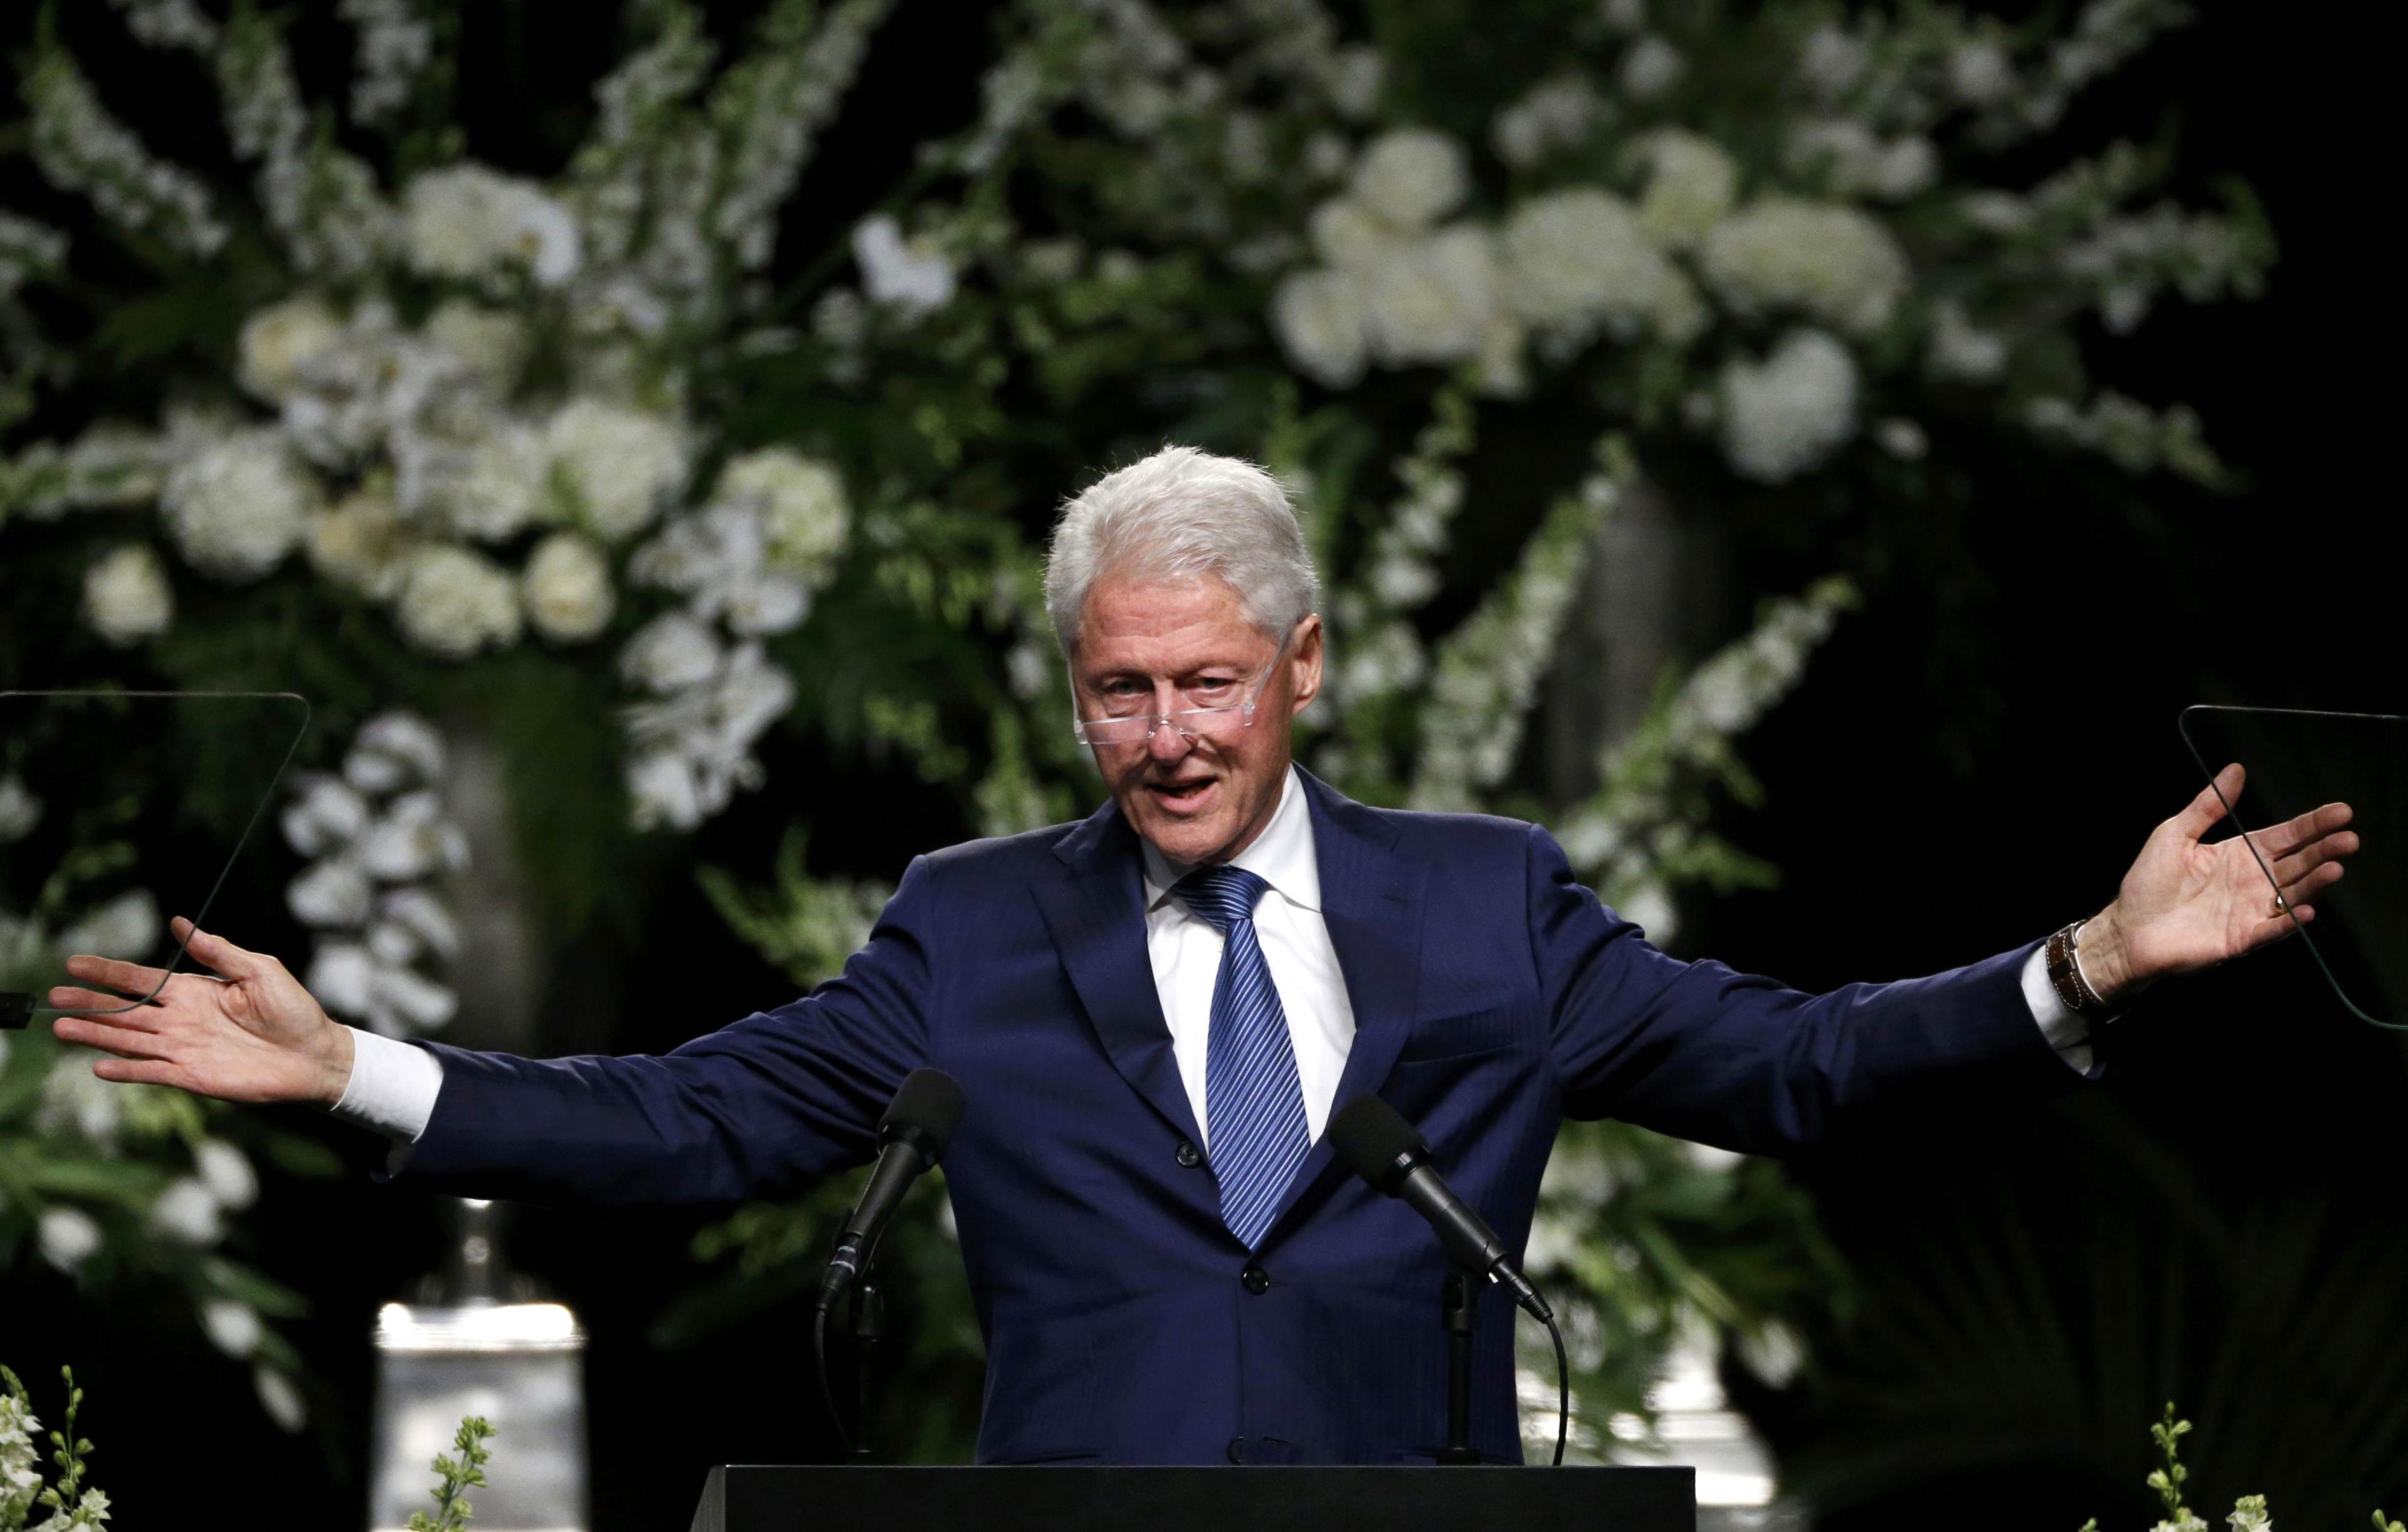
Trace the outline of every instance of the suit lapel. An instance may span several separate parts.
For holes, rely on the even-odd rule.
[[[1035,882],[1034,895],[1089,1023],[1114,1067],[1133,1089],[1185,1138],[1199,1144],[1203,1139],[1193,1116],[1161,1008],[1146,944],[1142,880],[1135,834],[1121,818],[1116,806],[1108,802],[1056,847],[1056,855],[1068,865],[1068,876]]]
[[[1331,1117],[1354,1099],[1375,1093],[1386,1078],[1412,1028],[1419,993],[1421,933],[1427,864],[1395,851],[1396,829],[1370,809],[1351,801],[1298,767],[1312,810],[1325,922],[1346,984],[1356,1029],[1331,1107]],[[1273,1229],[1335,1162],[1326,1129],[1292,1181],[1273,1219]]]

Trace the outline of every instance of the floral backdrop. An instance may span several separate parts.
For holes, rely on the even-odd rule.
[[[2046,141],[2078,97],[2186,17],[2164,0],[2092,0],[2054,20],[2012,22],[1940,7],[1386,2],[1024,0],[997,7],[981,88],[863,215],[832,227],[794,196],[892,10],[890,0],[776,0],[734,34],[677,0],[635,0],[577,151],[539,178],[480,164],[458,129],[460,13],[416,0],[340,0],[353,61],[341,91],[304,94],[282,15],[243,1],[114,0],[106,14],[42,11],[20,79],[22,147],[46,186],[42,208],[0,211],[0,552],[8,572],[5,684],[293,690],[319,709],[269,843],[317,995],[339,1016],[395,1036],[440,1033],[459,1006],[457,881],[477,871],[443,787],[463,747],[499,755],[530,901],[556,940],[608,914],[614,881],[770,781],[765,743],[788,737],[941,791],[972,831],[1005,832],[1083,813],[1096,796],[1038,594],[1049,508],[1099,470],[1170,438],[1264,460],[1293,484],[1327,579],[1332,674],[1300,737],[1305,764],[1367,801],[1542,816],[1606,899],[1674,943],[1684,901],[1769,882],[1775,870],[1714,832],[1717,808],[1761,797],[1739,743],[1860,598],[1846,555],[1656,674],[1644,717],[1590,742],[1581,791],[1550,790],[1530,768],[1532,722],[1614,522],[1643,496],[1683,518],[1738,504],[1761,540],[1850,551],[1939,494],[1933,444],[1977,435],[2080,472],[2229,482],[2194,411],[2089,376],[2081,335],[2128,332],[2157,306],[2255,296],[2274,250],[2245,187],[2202,208],[2172,199],[2164,145]],[[1776,1382],[1799,1364],[1794,1317],[1847,1291],[1801,1196],[1771,1167],[1612,1124],[1571,1124],[1550,1172],[1529,1264],[1570,1301],[1584,1452],[1645,1432],[1645,1386],[1681,1334],[1702,1324]],[[180,1271],[197,1321],[287,1425],[304,1413],[303,1364],[269,1324],[297,1300],[216,1250],[254,1193],[253,1157],[322,1158],[180,1097],[100,1087],[36,1032],[14,1037],[0,1082],[0,1260],[46,1263],[100,1287],[132,1266]],[[886,888],[812,863],[807,803],[777,857],[703,873],[730,924],[800,984],[825,977],[864,936]],[[0,893],[0,969],[28,988],[68,949],[160,956],[158,901],[122,865],[105,879],[53,867]],[[671,1336],[784,1297],[845,1189],[748,1210],[705,1241],[718,1274],[662,1326]],[[230,159],[195,165],[114,105],[70,36],[105,23],[212,85]],[[924,1196],[900,1248],[935,1314],[911,1365],[955,1381],[977,1364],[939,1197]],[[47,811],[23,763],[0,756],[0,839],[24,840]],[[957,1453],[967,1420],[930,1414],[914,1451]]]

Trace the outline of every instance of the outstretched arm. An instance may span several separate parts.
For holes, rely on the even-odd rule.
[[[161,969],[88,955],[68,957],[67,974],[91,988],[61,985],[49,994],[51,1007],[88,1014],[61,1016],[52,1025],[60,1040],[98,1049],[110,1055],[94,1063],[95,1075],[115,1081],[169,1085],[200,1095],[238,1102],[314,1101],[331,1106],[341,1098],[352,1067],[352,1038],[350,1029],[335,1022],[276,957],[247,951],[179,917],[172,927],[190,956],[213,972],[165,975]]]
[[[2115,900],[2084,926],[2079,951],[2085,976],[2103,1000],[2157,979],[2210,966],[2279,940],[2315,918],[2314,900],[2343,877],[2342,859],[2359,848],[2347,804],[2329,803],[2271,828],[2210,844],[2201,838],[2220,822],[2244,784],[2244,768],[2229,764],[2180,812],[2157,826],[2123,880]],[[2283,893],[2279,901],[2268,881],[2269,871]]]

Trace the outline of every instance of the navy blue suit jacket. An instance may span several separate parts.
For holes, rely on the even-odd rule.
[[[872,1155],[877,1120],[908,1072],[930,1065],[956,1077],[968,1100],[944,1166],[988,1362],[979,1458],[988,1462],[1390,1462],[1426,1458],[1444,1439],[1442,1261],[1433,1235],[1405,1204],[1372,1193],[1316,1143],[1257,1251],[1249,1253],[1223,1226],[1210,1167],[1179,1152],[1198,1136],[1161,1014],[1145,944],[1139,842],[1110,804],[1082,823],[958,846],[914,861],[864,950],[813,994],[654,1057],[530,1059],[438,1047],[445,1082],[399,1180],[464,1194],[584,1206],[726,1201],[789,1190]],[[1816,1143],[1841,1114],[1940,1075],[1981,1073],[1985,1092],[2043,1091],[2073,1078],[2042,1040],[2018,982],[2025,948],[1935,977],[1808,995],[1713,963],[1672,960],[1581,887],[1547,833],[1508,819],[1374,810],[1306,776],[1326,922],[1357,1022],[1336,1104],[1376,1092],[1423,1129],[1443,1174],[1518,1253],[1561,1119],[1611,1116],[1741,1152],[1778,1153]],[[1475,1443],[1488,1455],[1518,1461],[1510,1305],[1492,1289],[1475,1341]]]

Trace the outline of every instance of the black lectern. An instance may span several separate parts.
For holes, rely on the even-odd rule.
[[[735,1465],[710,1470],[691,1532],[822,1532],[830,1527],[942,1528],[946,1532],[1331,1532],[1332,1528],[1372,1526],[1397,1532],[1696,1532],[1694,1469],[1687,1468],[1471,1468],[1332,1467],[792,1467]]]

